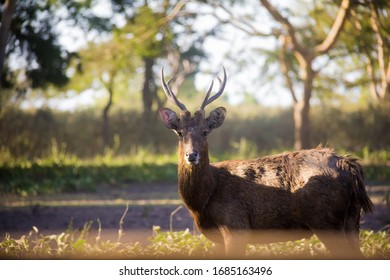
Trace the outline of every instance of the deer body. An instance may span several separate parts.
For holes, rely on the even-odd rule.
[[[361,208],[369,212],[372,204],[365,191],[361,166],[353,159],[336,155],[331,149],[321,148],[287,153],[250,160],[233,160],[210,164],[208,155],[207,136],[212,130],[221,126],[225,118],[226,110],[220,107],[211,111],[209,117],[205,118],[204,107],[222,94],[226,79],[226,72],[225,77],[217,94],[209,99],[210,88],[200,109],[192,117],[183,104],[179,102],[162,77],[163,85],[168,98],[182,109],[179,118],[175,112],[167,108],[160,108],[160,116],[165,126],[175,131],[179,138],[178,182],[179,192],[190,212],[199,230],[214,242],[222,244],[228,255],[244,255],[246,243],[265,243],[306,238],[315,233],[331,252],[337,256],[348,256],[360,254],[359,239],[359,228]]]

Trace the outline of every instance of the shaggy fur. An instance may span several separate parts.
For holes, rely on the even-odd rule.
[[[229,256],[245,253],[245,244],[250,243],[264,243],[305,238],[315,233],[335,257],[361,256],[359,244],[359,226],[361,209],[367,212],[371,210],[372,204],[365,190],[362,168],[355,159],[336,155],[333,150],[321,147],[314,149],[297,151],[250,160],[232,160],[210,164],[208,155],[207,136],[212,130],[222,125],[226,110],[220,107],[212,111],[206,119],[203,110],[198,110],[193,118],[187,110],[182,111],[179,118],[172,110],[165,108],[160,109],[160,116],[165,126],[175,131],[179,138],[178,182],[179,192],[184,202],[190,211],[198,229],[210,239],[222,245]]]

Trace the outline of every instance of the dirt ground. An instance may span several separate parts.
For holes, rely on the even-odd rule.
[[[102,231],[102,240],[117,240],[121,220],[124,234],[121,238],[121,242],[145,241],[152,233],[153,226],[159,226],[164,230],[183,230],[187,228],[192,230],[194,226],[189,212],[182,204],[177,191],[177,186],[173,183],[160,183],[158,184],[129,184],[117,186],[100,186],[96,193],[86,193],[51,195],[42,197],[24,198],[8,196],[0,198],[0,241],[8,233],[15,238],[29,232],[33,226],[37,227],[40,233],[47,234],[54,234],[62,232],[68,228],[81,229],[87,222],[92,221],[92,235],[100,227]],[[389,201],[390,185],[372,185],[367,188],[370,196],[375,205],[373,213],[363,214],[361,227],[365,229],[380,230],[390,230],[390,208]]]

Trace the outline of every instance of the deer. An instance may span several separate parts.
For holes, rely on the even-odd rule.
[[[225,256],[245,256],[246,245],[252,243],[268,243],[309,238],[315,233],[333,257],[364,257],[360,251],[359,238],[361,211],[371,212],[373,205],[365,189],[363,168],[354,157],[337,155],[333,149],[320,146],[316,148],[289,152],[252,159],[240,160],[228,160],[210,164],[207,138],[209,134],[223,124],[227,110],[223,107],[214,108],[207,117],[204,108],[222,95],[227,81],[226,71],[223,67],[223,80],[217,76],[219,87],[216,93],[212,94],[214,79],[209,87],[202,103],[193,116],[168,85],[174,77],[165,82],[163,67],[161,73],[161,83],[167,99],[180,109],[179,115],[174,111],[165,107],[159,108],[159,116],[165,127],[175,132],[178,138],[178,190],[182,200],[189,211],[199,231],[216,244],[217,250],[222,250]]]

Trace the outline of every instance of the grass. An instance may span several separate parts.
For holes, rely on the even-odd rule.
[[[148,153],[144,150],[140,150],[135,153],[127,156],[115,157],[108,151],[104,156],[98,156],[92,159],[85,159],[83,160],[68,154],[55,152],[49,157],[41,159],[28,160],[24,159],[17,159],[5,156],[0,156],[0,194],[14,194],[22,196],[35,196],[45,194],[73,192],[91,192],[96,190],[96,185],[104,183],[112,185],[121,183],[136,182],[160,182],[175,181],[177,176],[177,159],[172,155],[157,155]]]
[[[75,192],[95,192],[97,185],[106,184],[112,185],[131,182],[175,182],[177,177],[177,157],[175,153],[166,155],[152,153],[146,149],[140,149],[125,156],[114,156],[113,150],[107,150],[105,154],[91,159],[82,159],[59,150],[54,144],[50,156],[31,160],[13,157],[5,150],[0,150],[0,194],[15,194],[19,196],[38,196],[44,194]],[[362,159],[367,180],[377,182],[390,181],[390,170],[389,165],[390,153],[385,151],[369,151],[369,149],[364,149],[354,155]],[[251,158],[255,156],[253,150],[247,142],[241,141],[234,154],[228,154],[218,155],[211,158],[212,162],[230,158]]]
[[[176,180],[177,164],[177,154],[165,155],[152,154],[143,148],[126,156],[117,157],[109,150],[102,156],[98,156],[92,159],[80,159],[69,154],[64,153],[53,147],[52,153],[49,157],[31,160],[13,158],[4,150],[0,151],[0,194],[14,194],[18,196],[36,196],[74,192],[96,191],[96,186],[103,183],[112,185],[129,182],[163,182]],[[194,235],[189,230],[164,232],[158,227],[154,227],[148,244],[135,243],[124,243],[120,241],[121,234],[118,234],[118,239],[114,241],[102,240],[100,226],[96,236],[91,236],[91,223],[87,223],[82,230],[69,229],[59,234],[44,235],[35,227],[28,233],[17,239],[7,234],[0,242],[0,258],[13,259],[72,258],[170,258],[174,257],[187,258],[212,258],[214,244],[201,235]],[[246,255],[250,258],[297,258],[311,259],[328,257],[328,253],[322,243],[315,236],[310,239],[264,245],[248,245]],[[363,161],[367,180],[390,181],[389,153],[382,151],[370,151],[366,149],[359,154]],[[390,234],[385,232],[361,231],[361,248],[365,257],[371,258],[390,259]],[[252,148],[244,143],[238,148],[240,155],[223,155],[222,158],[246,158],[246,153],[252,153]],[[217,156],[212,161],[222,159]]]
[[[59,234],[46,235],[40,234],[36,226],[27,234],[15,240],[8,234],[0,243],[0,258],[7,259],[146,259],[187,258],[213,258],[213,249],[215,245],[202,235],[194,235],[188,229],[184,231],[163,231],[157,226],[153,227],[153,234],[149,239],[149,244],[142,244],[138,242],[130,243],[121,243],[120,238],[120,232],[117,241],[101,240],[101,228],[95,236],[90,236],[90,230],[91,223],[87,223],[82,230],[68,230]],[[315,235],[310,239],[305,239],[287,242],[282,242],[264,245],[248,245],[246,254],[247,258],[272,259],[284,259],[288,258],[309,259],[322,259],[330,257],[326,249]],[[364,256],[369,259],[390,259],[390,234],[386,232],[376,232],[363,230],[360,235],[361,247]]]

